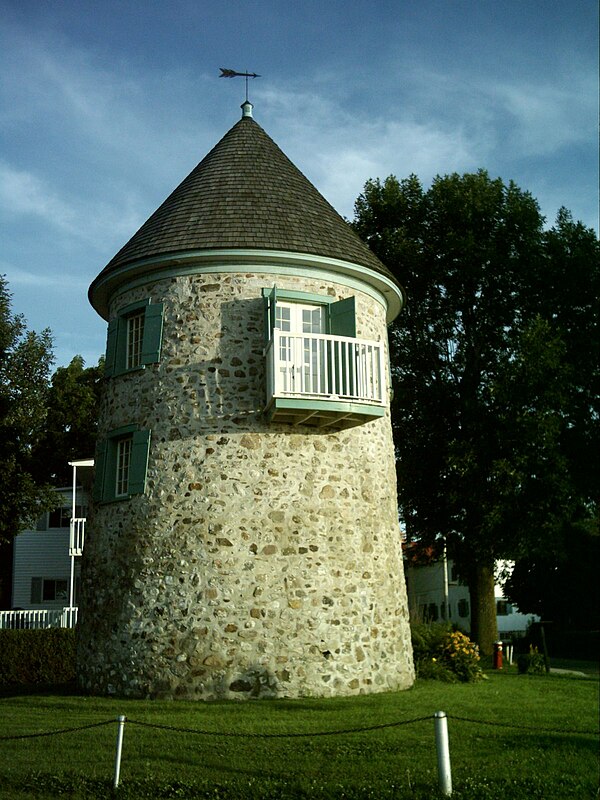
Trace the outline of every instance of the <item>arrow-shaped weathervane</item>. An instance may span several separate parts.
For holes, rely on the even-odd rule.
[[[262,76],[255,73],[245,72],[240,72],[229,69],[224,68],[220,68],[221,73],[219,77],[229,78],[240,77],[245,77],[246,89],[246,101],[248,101],[248,78],[257,78]]]

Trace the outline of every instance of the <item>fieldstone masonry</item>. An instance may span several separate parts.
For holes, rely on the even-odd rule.
[[[389,415],[342,431],[268,423],[265,417],[265,337],[261,288],[272,287],[356,299],[358,338],[386,341],[385,307],[370,295],[329,280],[254,272],[203,274],[167,277],[121,292],[111,300],[110,317],[132,302],[148,297],[165,304],[161,362],[108,380],[100,415],[100,434],[132,422],[152,431],[145,493],[121,502],[98,505],[89,521],[84,558],[78,667],[80,685],[90,692],[142,697],[222,698],[327,696],[355,694],[407,688],[414,679],[397,513],[395,467]]]

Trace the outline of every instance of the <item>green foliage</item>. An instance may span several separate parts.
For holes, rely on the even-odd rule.
[[[434,547],[443,539],[472,595],[472,633],[486,654],[496,637],[491,571],[496,558],[522,559],[542,556],[553,564],[572,558],[567,530],[598,518],[600,393],[598,298],[600,294],[600,247],[595,233],[576,222],[561,208],[555,226],[547,232],[536,201],[512,182],[507,185],[482,170],[475,174],[438,176],[426,191],[414,175],[404,180],[368,181],[356,204],[355,229],[407,289],[408,303],[390,330],[390,345],[394,392],[392,415],[397,455],[399,503],[409,537]],[[510,598],[528,613],[527,594],[512,586]],[[553,594],[551,579],[535,584],[544,604]]]
[[[482,678],[483,674],[480,665],[480,658],[477,646],[462,632],[452,630],[451,625],[436,623],[421,623],[411,625],[411,633],[416,673],[419,678],[440,680],[446,682],[474,682]]]
[[[75,632],[71,629],[51,628],[44,630],[0,630],[0,651],[2,655],[0,662],[0,687],[41,684],[48,685],[64,684],[73,681],[75,676]]]
[[[544,656],[538,652],[538,648],[530,645],[529,653],[519,655],[517,658],[517,664],[519,673],[522,674],[528,673],[541,675],[546,673]]]
[[[548,651],[552,659],[556,658],[589,660],[597,664],[600,651],[600,632],[598,628],[598,615],[590,620],[590,628],[595,625],[596,630],[567,630],[557,629],[551,625],[545,625],[545,634]],[[592,563],[596,566],[600,559],[596,559]],[[532,638],[530,630],[528,638]]]
[[[566,636],[575,629],[590,631],[597,628],[600,617],[600,593],[598,589],[598,571],[597,566],[600,561],[600,539],[595,522],[579,520],[564,524],[546,552],[534,551],[519,558],[504,585],[504,594],[520,608],[552,621],[551,631],[560,628]],[[593,657],[598,651],[587,647],[588,657]],[[567,657],[574,655],[567,648],[560,651]],[[551,652],[556,653],[556,649],[552,648]]]
[[[56,486],[69,485],[71,478],[70,468],[67,462],[81,458],[94,457],[97,426],[97,414],[103,371],[102,359],[97,366],[86,368],[82,356],[76,355],[68,366],[58,368],[52,376],[47,398],[47,420],[41,435],[33,448],[33,458],[36,463],[36,474],[39,480],[50,480]]]
[[[43,429],[46,418],[46,400],[50,367],[53,359],[51,333],[46,329],[40,334],[27,330],[23,316],[12,314],[10,296],[5,279],[0,275],[0,472],[2,479],[0,486],[0,543],[8,541],[24,528],[33,526],[41,511],[52,508],[56,498],[48,485],[40,484],[35,480],[32,447]]]

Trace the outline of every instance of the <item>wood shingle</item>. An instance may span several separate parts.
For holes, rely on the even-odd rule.
[[[297,252],[335,258],[365,266],[396,282],[393,276],[345,221],[288,158],[252,117],[243,116],[172,193],[113,258],[96,280],[120,268],[146,258],[192,251],[247,248]]]

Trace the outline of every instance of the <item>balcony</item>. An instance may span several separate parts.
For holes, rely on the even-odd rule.
[[[69,556],[81,556],[83,551],[85,536],[85,528],[86,518],[71,518],[70,523]]]
[[[269,421],[336,429],[362,424],[384,415],[387,404],[383,355],[383,343],[336,335],[283,332],[276,327],[266,350],[267,398],[266,413]]]

